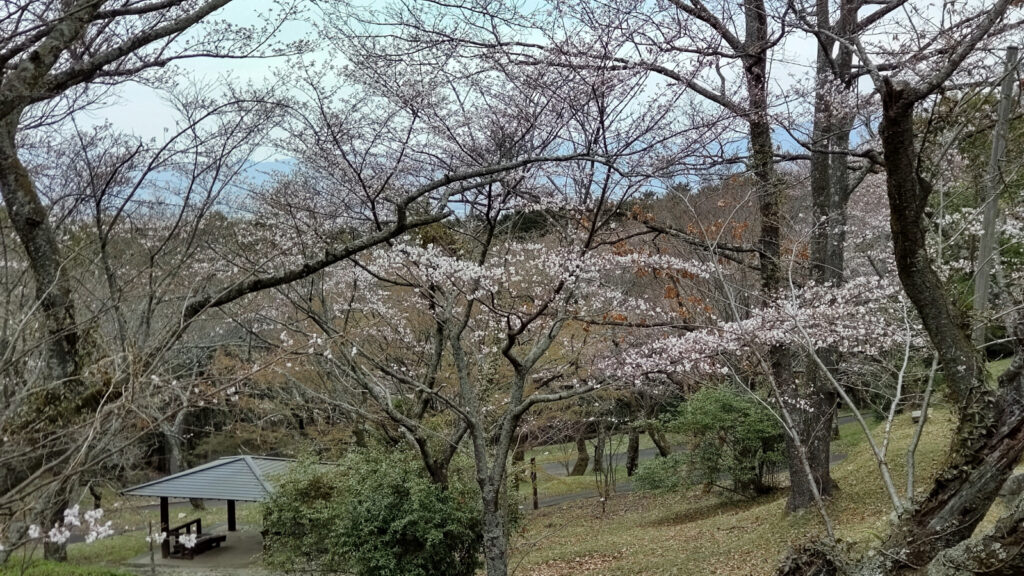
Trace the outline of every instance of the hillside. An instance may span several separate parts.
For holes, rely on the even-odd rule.
[[[784,514],[784,493],[751,502],[715,493],[703,493],[699,490],[676,494],[624,494],[611,498],[603,515],[599,500],[590,499],[532,512],[515,544],[515,558],[521,565],[519,573],[537,576],[554,576],[586,574],[616,576],[638,575],[771,574],[775,566],[769,559],[779,558],[791,545],[810,540],[823,533],[819,516],[810,511],[794,516]],[[867,443],[857,423],[843,425],[840,440],[833,445],[833,451],[848,453],[848,457],[834,466],[833,474],[842,491],[828,508],[840,538],[860,546],[882,537],[887,532],[888,502]],[[927,423],[917,454],[918,488],[928,486],[944,456],[953,418],[944,410],[935,410]],[[909,415],[900,415],[895,423],[890,447],[891,463],[897,486],[905,486],[905,454],[914,430]],[[881,435],[883,424],[875,423],[873,432]]]

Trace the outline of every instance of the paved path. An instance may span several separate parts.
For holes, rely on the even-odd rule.
[[[554,461],[544,462],[540,464],[541,469],[546,473],[553,476],[563,477],[567,477],[566,467],[563,461],[558,460]],[[639,462],[643,462],[654,458],[660,454],[655,446],[639,450]],[[615,466],[625,466],[626,452],[613,453],[612,460]],[[571,469],[576,460],[576,453],[574,450],[569,457],[569,468]],[[672,446],[672,453],[685,451],[685,446]],[[590,460],[593,461],[593,454],[590,454]]]

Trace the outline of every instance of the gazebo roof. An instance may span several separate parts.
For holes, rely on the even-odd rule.
[[[296,460],[256,456],[229,456],[156,480],[126,489],[122,493],[127,495],[245,501],[264,501],[273,490],[271,480],[273,476],[283,473]]]

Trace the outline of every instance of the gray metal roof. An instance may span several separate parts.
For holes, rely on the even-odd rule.
[[[128,495],[246,501],[261,501],[266,499],[273,490],[272,483],[277,475],[285,472],[295,461],[290,459],[253,456],[232,456],[222,458],[172,475],[124,490],[122,493]]]

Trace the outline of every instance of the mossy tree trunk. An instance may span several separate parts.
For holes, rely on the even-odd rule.
[[[628,433],[628,438],[625,468],[628,476],[632,476],[638,468],[639,460],[639,442],[640,436],[639,431],[636,427],[630,426]]]
[[[569,476],[583,476],[588,468],[590,459],[586,442],[582,434],[576,438],[577,458],[575,464],[569,474]]]

